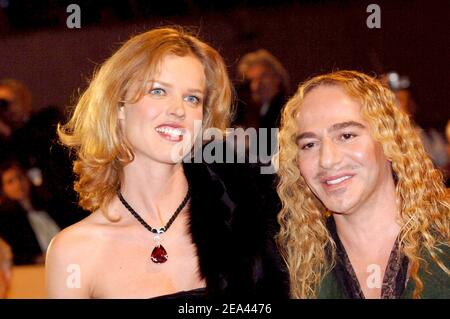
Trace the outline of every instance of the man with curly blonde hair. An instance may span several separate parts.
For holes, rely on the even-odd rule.
[[[279,217],[281,228],[278,239],[290,272],[292,298],[450,298],[450,283],[448,259],[449,229],[449,199],[439,171],[435,169],[409,119],[396,105],[395,96],[376,79],[356,71],[341,71],[315,77],[301,85],[296,94],[284,107],[280,137],[280,163],[278,192],[283,204]]]

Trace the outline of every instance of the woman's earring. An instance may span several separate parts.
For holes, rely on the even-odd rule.
[[[328,218],[332,216],[332,212],[329,210],[327,208],[323,214],[325,218]]]
[[[125,109],[124,105],[120,105],[122,106],[119,106],[118,117],[119,120],[125,120]]]

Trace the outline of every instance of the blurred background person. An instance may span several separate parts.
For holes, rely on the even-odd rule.
[[[12,136],[14,131],[24,126],[30,118],[32,110],[31,92],[20,82],[12,79],[2,79],[0,82],[0,141],[4,142],[9,140]]]
[[[450,120],[448,120],[446,127],[446,136],[448,144],[450,144]]]
[[[0,237],[0,299],[6,298],[10,286],[12,271],[12,254],[10,246]]]
[[[47,167],[45,162],[48,162],[50,149],[56,135],[56,125],[62,118],[58,108],[54,107],[48,107],[33,113],[32,102],[32,96],[30,91],[24,84],[17,80],[13,79],[0,79],[0,156],[2,160],[14,158],[26,169],[32,169],[36,172],[47,174],[47,171],[43,172]],[[34,183],[39,186],[42,182],[41,176],[35,173]]]
[[[11,246],[14,257],[14,265],[42,263],[44,255],[51,240],[63,227],[68,226],[61,221],[64,219],[61,212],[56,209],[52,204],[50,196],[37,187],[33,186],[22,167],[16,162],[12,161],[8,161],[0,164],[0,181],[1,185],[0,210],[0,236]]]
[[[56,124],[64,120],[62,114],[57,106],[49,106],[33,111],[31,91],[22,83],[14,79],[0,79],[0,161],[16,160],[26,172],[34,186],[37,186],[54,195],[54,200],[59,200],[59,206],[63,207],[65,212],[71,212],[68,216],[73,223],[85,217],[80,211],[76,204],[76,194],[72,191],[73,177],[69,155],[56,141]]]
[[[240,147],[235,147],[238,158],[241,156],[251,160],[253,158],[258,164],[264,166],[271,165],[268,161],[277,151],[277,133],[274,129],[279,127],[281,110],[287,99],[289,88],[289,74],[278,58],[265,49],[260,49],[243,55],[238,64],[238,82],[236,86],[237,99],[236,112],[232,126],[246,130],[246,132],[235,131],[236,138],[235,145],[245,145],[245,154],[240,153]],[[259,174],[257,178],[262,191],[269,211],[278,212],[280,208],[280,203],[275,190],[275,174]],[[250,129],[256,129],[255,135],[249,134]],[[266,129],[266,135],[262,135],[261,129]],[[276,219],[276,215],[269,217]],[[266,147],[261,147],[264,142]],[[226,140],[229,141],[229,135]]]
[[[236,117],[234,124],[246,128],[250,127],[259,128],[271,128],[278,127],[280,112],[286,100],[289,88],[289,77],[286,70],[278,59],[266,50],[262,49],[248,53],[241,58],[238,67],[238,74],[240,82],[237,91],[239,102]]]
[[[245,146],[245,154],[241,154],[238,147],[234,147],[239,156],[254,158],[256,162],[267,164],[267,157],[276,152],[276,134],[270,129],[279,127],[279,119],[281,110],[286,100],[289,88],[289,77],[287,71],[278,59],[265,49],[260,49],[246,54],[240,60],[238,64],[238,81],[236,85],[237,100],[236,111],[232,124],[233,127],[245,129],[246,132],[235,130],[236,145],[240,144]],[[261,150],[261,143],[263,143],[267,146]],[[267,129],[263,134],[261,129]],[[254,134],[251,134],[253,129],[255,129]]]
[[[450,145],[450,120],[448,120],[446,127],[446,135],[447,141]]]
[[[408,76],[401,76],[396,72],[390,72],[382,77],[384,81],[393,92],[395,93],[400,109],[407,113],[410,117],[414,124],[424,145],[426,151],[432,159],[434,165],[446,175],[445,180],[449,177],[446,173],[446,168],[449,163],[448,145],[443,137],[435,128],[430,128],[424,129],[417,124],[415,117],[417,110],[417,106],[410,88],[410,81]]]
[[[448,120],[447,123],[446,127],[446,131],[447,147],[447,152],[449,159],[450,159],[450,120]],[[448,162],[445,170],[446,174],[446,187],[450,187],[450,160]]]

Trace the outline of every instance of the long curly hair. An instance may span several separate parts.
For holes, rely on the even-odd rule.
[[[95,73],[88,87],[81,96],[68,123],[64,125],[58,125],[58,134],[61,142],[75,151],[74,171],[78,178],[74,187],[78,194],[80,206],[89,211],[100,209],[109,218],[105,208],[114,196],[122,178],[123,166],[133,160],[134,155],[126,140],[118,122],[119,107],[125,103],[136,103],[145,93],[146,85],[158,71],[163,58],[170,54],[180,56],[193,55],[203,64],[206,80],[206,93],[203,118],[203,129],[214,127],[224,131],[229,123],[232,111],[231,107],[233,94],[226,66],[221,56],[215,49],[180,27],[175,28],[159,28],[134,36],[119,48]],[[138,93],[128,101],[124,99],[127,92],[136,81],[143,84]]]
[[[292,298],[316,298],[321,279],[335,266],[336,246],[326,226],[327,209],[310,190],[300,172],[297,161],[298,149],[295,139],[297,131],[296,118],[301,112],[303,101],[308,92],[321,85],[334,85],[343,88],[348,95],[360,103],[362,116],[369,124],[372,137],[381,144],[386,157],[392,160],[393,176],[396,183],[396,196],[399,209],[399,220],[400,226],[399,243],[401,251],[409,258],[410,276],[415,282],[414,298],[419,298],[424,286],[419,275],[419,269],[426,266],[426,261],[419,257],[427,251],[436,263],[448,274],[450,273],[437,255],[440,245],[449,245],[449,220],[450,200],[444,184],[442,175],[433,165],[423,146],[421,141],[408,116],[397,107],[394,94],[373,77],[354,71],[338,71],[332,73],[315,77],[302,84],[283,109],[280,132],[279,175],[277,190],[282,202],[282,207],[278,220],[281,226],[277,240],[290,272]]]

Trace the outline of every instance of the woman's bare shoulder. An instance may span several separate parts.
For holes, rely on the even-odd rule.
[[[48,292],[50,297],[63,298],[87,298],[92,296],[92,289],[96,272],[102,267],[101,258],[105,245],[105,238],[104,233],[109,231],[110,223],[100,212],[94,212],[83,220],[66,228],[54,237],[47,251],[46,262],[46,279]],[[81,283],[79,289],[73,289],[67,286],[67,281],[75,275],[78,271],[80,273]]]
[[[82,262],[87,255],[92,259],[94,253],[100,249],[104,241],[104,232],[108,230],[110,222],[101,212],[96,211],[82,220],[64,229],[53,238],[48,249],[47,259],[54,257]]]

